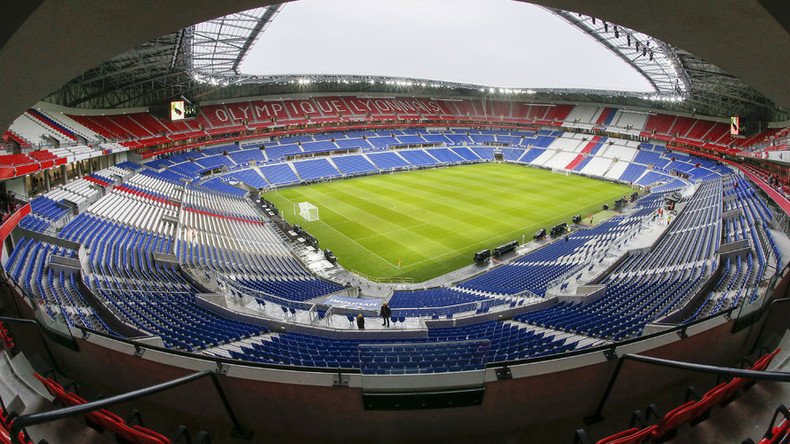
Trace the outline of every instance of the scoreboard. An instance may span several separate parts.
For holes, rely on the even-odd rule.
[[[169,106],[169,111],[168,116],[171,121],[178,121],[197,117],[198,109],[197,105],[183,98],[170,101]]]
[[[741,130],[740,117],[738,116],[732,116],[730,119],[730,133],[731,135],[736,136],[741,134]]]

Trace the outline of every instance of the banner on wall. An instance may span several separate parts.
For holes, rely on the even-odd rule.
[[[382,299],[376,298],[357,298],[334,295],[326,299],[323,303],[335,307],[356,310],[369,311],[373,310],[374,311],[378,310]]]

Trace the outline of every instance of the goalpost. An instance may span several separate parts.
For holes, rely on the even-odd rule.
[[[300,202],[294,205],[294,214],[300,215],[304,220],[309,221],[315,221],[319,220],[319,212],[318,208],[314,205],[308,202]]]
[[[567,176],[570,175],[570,171],[560,168],[552,168],[551,171],[556,174],[562,174]]]

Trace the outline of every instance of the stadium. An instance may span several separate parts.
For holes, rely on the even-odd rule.
[[[442,442],[618,443],[787,442],[790,432],[790,321],[790,20],[779,2],[579,2],[570,0],[385,2],[260,1],[74,2],[40,0],[6,5],[0,39],[0,177],[3,290],[0,306],[0,438],[7,443]],[[544,68],[549,75],[545,83],[532,83]],[[388,49],[376,38],[393,37]],[[448,70],[430,72],[432,61]]]

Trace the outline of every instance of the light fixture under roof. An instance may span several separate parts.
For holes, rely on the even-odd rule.
[[[485,8],[481,10],[482,0],[434,0],[430,2],[391,0],[368,2],[361,0],[302,0],[298,2],[286,3],[244,60],[239,71],[251,75],[250,81],[261,82],[293,75],[337,81],[330,76],[363,76],[380,78],[386,86],[427,88],[429,84],[437,88],[477,86],[504,90],[558,88],[631,91],[643,94],[654,92],[650,84],[624,61],[548,10],[530,4],[505,0],[485,0]],[[460,21],[475,24],[475,32],[452,25]],[[585,76],[577,75],[580,69],[585,69]]]

